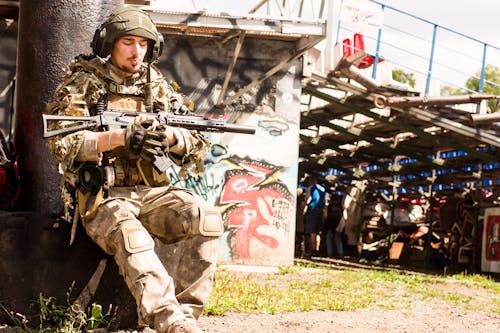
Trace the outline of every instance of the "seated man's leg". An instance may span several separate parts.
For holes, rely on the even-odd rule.
[[[169,256],[177,260],[175,272],[170,272],[174,278],[177,298],[186,317],[196,321],[201,314],[208,298],[213,283],[216,266],[218,237],[223,232],[223,222],[217,210],[187,190],[175,188],[156,188],[151,190],[144,197],[140,220],[149,231],[163,242],[167,244],[176,242],[179,246],[175,249],[180,252],[179,256]],[[160,257],[165,257],[161,253]]]
[[[211,291],[215,276],[218,238],[201,236],[201,235],[186,239],[183,243],[183,250],[178,269],[174,278],[176,288],[177,298],[186,317],[195,321],[199,318],[203,311]]]
[[[155,325],[157,332],[165,332],[168,326],[177,321],[185,318],[175,296],[175,287],[172,279],[168,274],[163,265],[154,251],[154,242],[148,232],[135,217],[139,210],[135,205],[128,201],[119,199],[106,200],[100,207],[96,215],[92,220],[83,222],[88,234],[104,251],[113,256],[118,265],[120,272],[137,303],[139,320],[150,326]]]

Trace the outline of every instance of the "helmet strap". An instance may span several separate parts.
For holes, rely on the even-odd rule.
[[[153,102],[152,90],[151,79],[151,67],[153,62],[149,62],[147,68],[147,82],[145,86],[144,99],[144,103],[146,111],[147,112],[152,112]]]

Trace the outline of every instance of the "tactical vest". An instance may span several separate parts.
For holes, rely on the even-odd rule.
[[[144,160],[139,156],[131,153],[124,147],[119,147],[103,154],[102,164],[104,168],[108,187],[119,186],[132,186],[142,184],[150,186],[161,186],[168,185],[169,181],[165,173],[161,173],[157,172],[148,161]],[[105,108],[109,110],[120,110],[138,112],[149,112],[148,108],[145,103],[145,99],[147,94],[146,87],[147,83],[146,79],[141,78],[128,84],[117,84],[115,74],[95,59],[85,64],[86,70],[91,69],[101,81],[107,92],[107,95],[103,96]],[[154,74],[158,77],[158,71]],[[100,112],[99,107],[96,112]]]

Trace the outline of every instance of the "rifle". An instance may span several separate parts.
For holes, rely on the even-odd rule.
[[[78,116],[42,115],[44,128],[43,137],[46,138],[66,133],[70,133],[85,129],[96,129],[102,127],[109,130],[113,129],[126,128],[137,116],[144,115],[153,116],[160,124],[175,127],[182,127],[191,130],[214,132],[229,132],[247,134],[255,134],[255,127],[235,124],[228,124],[225,120],[207,119],[199,116],[183,115],[178,115],[163,111],[156,113],[137,112],[121,110],[109,110],[95,116]],[[72,125],[58,129],[48,130],[49,121],[70,121],[75,123]]]
[[[75,132],[81,130],[103,128],[110,130],[114,129],[125,128],[139,115],[147,115],[151,116],[158,121],[160,125],[164,125],[176,127],[182,127],[191,130],[214,132],[228,132],[248,134],[255,134],[255,127],[227,123],[223,120],[207,119],[199,116],[183,115],[178,115],[164,111],[156,113],[137,112],[121,110],[109,110],[95,116],[78,116],[42,115],[44,132],[42,137],[46,138],[62,134]],[[158,157],[151,161],[156,170],[161,173],[167,169],[171,164],[166,156]],[[65,121],[70,122],[70,125],[61,128],[49,130],[49,121]]]

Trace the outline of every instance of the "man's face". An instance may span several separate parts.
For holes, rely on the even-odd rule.
[[[135,73],[139,72],[144,58],[147,52],[148,46],[148,39],[136,36],[127,35],[118,38],[115,42],[111,54],[111,59],[112,63],[124,72],[126,77],[128,77]]]

